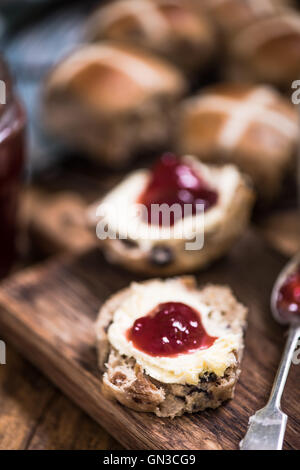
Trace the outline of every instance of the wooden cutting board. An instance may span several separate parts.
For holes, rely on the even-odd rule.
[[[243,368],[234,399],[218,409],[181,417],[173,420],[158,418],[150,414],[134,412],[104,398],[101,393],[99,372],[97,368],[93,326],[99,308],[108,296],[137,278],[118,268],[108,265],[96,247],[79,254],[71,254],[66,257],[54,259],[38,267],[33,267],[6,280],[0,287],[0,336],[13,344],[63,391],[125,446],[134,449],[236,449],[246,430],[248,417],[265,404],[281,353],[284,341],[284,330],[270,319],[269,298],[273,281],[285,260],[267,248],[254,232],[249,232],[228,257],[219,262],[205,272],[197,275],[200,284],[211,282],[231,285],[238,298],[250,308],[249,319]],[[283,409],[289,416],[284,448],[289,449],[299,449],[300,418],[298,389],[300,373],[300,366],[292,365],[283,402]]]

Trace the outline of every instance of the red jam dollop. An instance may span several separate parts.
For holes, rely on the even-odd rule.
[[[176,302],[160,303],[152,312],[136,320],[133,325],[127,332],[127,339],[132,342],[133,346],[137,349],[152,356],[169,357],[174,357],[180,354],[184,354],[193,352],[199,349],[206,349],[213,345],[216,337],[209,336],[202,324],[200,314],[195,310],[184,303]]]
[[[289,275],[287,279],[284,283],[279,290],[277,302],[277,306],[280,314],[283,318],[287,319],[293,316],[300,316],[300,264],[296,270],[296,271]]]
[[[182,161],[172,154],[164,154],[153,169],[151,178],[146,188],[140,197],[138,202],[147,207],[147,220],[148,224],[155,223],[161,226],[165,225],[161,213],[155,222],[151,214],[151,204],[166,204],[171,207],[174,204],[179,204],[184,217],[184,206],[190,203],[192,211],[188,215],[196,215],[197,211],[197,204],[204,204],[204,210],[207,210],[215,205],[218,199],[218,193],[214,190],[186,163]],[[182,218],[171,212],[170,221],[171,225]]]

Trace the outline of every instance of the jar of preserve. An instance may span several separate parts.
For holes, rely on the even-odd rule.
[[[13,89],[12,82],[5,64],[0,56],[0,277],[3,277],[9,270],[15,258],[15,249],[17,225],[17,212],[20,189],[23,175],[25,143],[24,139],[25,121],[25,116],[24,111]]]

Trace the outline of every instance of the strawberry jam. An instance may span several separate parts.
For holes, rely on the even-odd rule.
[[[179,302],[168,302],[159,304],[152,312],[136,320],[133,325],[127,332],[127,339],[132,342],[135,348],[152,356],[171,357],[192,352],[199,349],[206,349],[213,345],[214,342],[217,338],[209,336],[205,330],[198,312],[187,305]]]
[[[285,282],[280,289],[278,294],[277,305],[279,311],[282,317],[286,318],[293,316],[300,316],[300,264],[294,273],[290,274]]]
[[[172,154],[167,153],[163,155],[153,169],[151,178],[147,186],[141,196],[138,202],[147,207],[147,221],[149,224],[154,223],[161,225],[165,225],[160,213],[158,218],[153,219],[151,212],[151,204],[166,204],[170,207],[174,204],[179,204],[181,210],[179,215],[172,211],[167,222],[173,225],[178,220],[182,218],[187,210],[187,205],[190,205],[188,215],[196,215],[197,211],[197,205],[202,204],[206,211],[217,203],[218,196],[217,192],[210,187],[193,169],[188,163],[181,161]]]

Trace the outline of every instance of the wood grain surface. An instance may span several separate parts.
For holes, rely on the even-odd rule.
[[[99,308],[109,295],[127,285],[134,278],[122,270],[107,264],[97,249],[90,249],[83,253],[53,260],[39,267],[29,269],[12,277],[3,283],[0,289],[0,333],[17,348],[74,401],[127,448],[208,449],[236,449],[246,430],[248,417],[265,404],[281,353],[284,341],[284,330],[271,319],[269,309],[269,298],[272,284],[285,259],[272,251],[253,232],[249,232],[228,257],[219,262],[205,272],[197,275],[200,284],[210,282],[229,284],[242,302],[250,307],[249,326],[246,336],[246,349],[241,377],[237,387],[235,399],[218,409],[174,419],[160,419],[149,414],[133,412],[116,403],[108,401],[101,394],[99,373],[97,367],[93,325]],[[289,377],[283,401],[283,409],[289,416],[284,449],[299,449],[299,434],[300,430],[298,390],[300,367],[293,365]],[[70,425],[70,432],[76,428],[76,418]],[[43,406],[43,398],[37,406]]]
[[[33,366],[17,353],[9,344],[7,350],[7,364],[0,367],[0,450],[46,450],[89,449],[93,450],[100,449],[122,449],[121,445],[114,440],[111,436],[85,413],[65,396]]]

